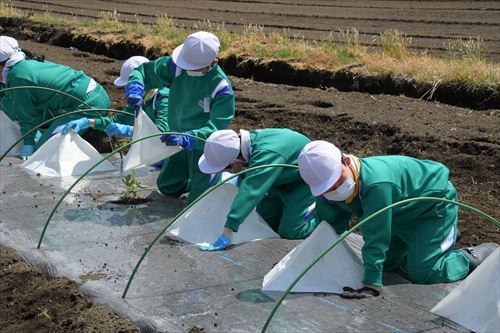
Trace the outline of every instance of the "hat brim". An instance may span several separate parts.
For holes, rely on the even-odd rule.
[[[120,87],[126,86],[128,82],[128,80],[124,80],[124,79],[120,77],[118,78],[114,81],[114,85]]]
[[[204,153],[200,158],[198,162],[198,164],[200,171],[206,174],[213,174],[217,173],[221,171],[226,167],[222,166],[216,166],[212,164],[209,163],[205,157]]]
[[[318,185],[313,187],[310,187],[312,195],[316,197],[321,195],[327,191],[330,188],[339,180],[340,176],[340,172],[337,174],[332,174],[332,176],[326,181],[321,184]]]
[[[171,56],[173,61],[176,65],[177,66],[183,70],[197,70],[199,69],[210,65],[210,63],[205,66],[194,65],[188,62],[183,58],[182,54],[184,43],[174,49]]]
[[[172,53],[172,58],[174,63],[180,68],[184,70],[192,70],[199,69],[194,67],[197,67],[185,61],[183,57],[181,56],[184,43],[176,47]]]

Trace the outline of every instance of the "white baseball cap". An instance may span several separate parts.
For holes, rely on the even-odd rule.
[[[188,36],[184,43],[175,48],[172,54],[172,58],[175,64],[182,69],[187,70],[195,70],[209,66],[216,57],[218,53],[220,45],[219,39],[214,34],[203,31],[199,31]]]
[[[120,76],[114,81],[114,85],[120,87],[127,85],[129,76],[132,72],[135,69],[141,64],[149,61],[149,59],[145,57],[141,56],[133,56],[124,62],[121,68],[120,72]]]
[[[298,157],[298,163],[300,175],[309,186],[314,197],[322,194],[336,183],[340,177],[342,160],[342,155],[339,149],[334,145],[325,141],[317,140],[319,141],[312,141],[305,146]]]
[[[11,37],[7,36],[0,36],[0,62],[3,62],[9,59],[11,56],[20,51],[20,49],[17,40]]]
[[[208,138],[204,147],[204,153],[200,158],[198,164],[199,168],[203,173],[212,174],[219,172],[225,168],[233,161],[237,158],[240,152],[240,139],[235,131],[227,129],[229,130],[221,130],[213,132]]]

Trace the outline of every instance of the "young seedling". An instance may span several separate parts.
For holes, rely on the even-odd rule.
[[[122,181],[125,186],[125,188],[120,198],[120,201],[127,202],[133,201],[138,199],[138,195],[137,190],[140,186],[140,182],[136,172],[137,171],[133,170],[126,176],[122,177]]]

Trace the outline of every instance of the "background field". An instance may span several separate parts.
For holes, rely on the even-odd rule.
[[[42,1],[38,0],[9,1],[18,8],[31,10],[38,13],[48,11],[61,16],[73,16],[98,18],[101,12],[115,11],[121,21],[154,23],[158,14],[169,15],[178,25],[193,26],[199,21],[208,20],[213,23],[224,23],[225,27],[232,31],[240,31],[249,24],[264,26],[266,32],[277,31],[293,37],[309,39],[319,39],[338,38],[338,36],[329,36],[330,32],[355,28],[360,31],[360,39],[363,45],[377,45],[380,33],[388,29],[395,29],[412,38],[412,47],[417,51],[428,50],[433,53],[442,53],[447,51],[450,39],[479,38],[483,40],[488,57],[496,61],[500,60],[500,1],[321,1],[317,0],[291,1],[231,1],[227,0],[213,1],[196,0],[192,1],[160,0],[141,1],[137,0],[84,1],[64,0]]]

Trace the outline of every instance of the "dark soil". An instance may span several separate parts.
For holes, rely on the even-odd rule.
[[[111,201],[111,203],[123,205],[137,205],[145,203],[151,200],[152,199],[146,198],[131,198],[127,199],[123,199]]]
[[[65,278],[48,279],[37,269],[25,261],[12,250],[0,245],[0,331],[6,333],[32,332],[37,333],[48,332],[52,333],[61,332],[107,332],[111,333],[120,332],[126,333],[139,332],[139,328],[129,321],[122,318],[111,310],[90,300],[79,292],[77,284]]]
[[[355,91],[379,94],[404,95],[410,97],[445,103],[452,105],[479,110],[484,110],[496,108],[500,105],[500,94],[498,86],[474,85],[464,82],[449,82],[436,85],[426,82],[416,82],[410,77],[385,74],[373,74],[358,72],[355,68],[362,68],[364,64],[353,64],[335,72],[323,70],[301,69],[282,61],[263,61],[259,59],[250,59],[231,56],[227,58],[218,60],[227,74],[262,82],[321,88],[333,87],[340,91]],[[147,49],[143,46],[132,41],[118,39],[113,42],[99,40],[99,36],[94,36],[75,34],[69,29],[38,24],[22,19],[0,17],[0,23],[4,34],[18,36],[18,38],[34,39],[38,41],[64,47],[73,47],[83,51],[123,60],[138,54],[154,59],[160,56],[159,52],[153,49]]]

